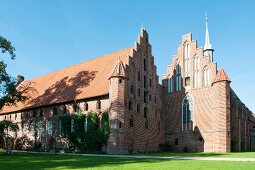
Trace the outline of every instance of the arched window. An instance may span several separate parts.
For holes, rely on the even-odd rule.
[[[192,98],[188,95],[184,98],[182,106],[182,130],[185,131],[193,130],[193,102]]]
[[[184,54],[185,68],[185,76],[189,76],[190,72],[190,46],[187,42],[184,46]]]
[[[210,85],[210,75],[209,77],[210,73],[209,75],[209,70],[207,66],[205,66],[203,71],[204,77],[204,85],[205,87]]]
[[[179,60],[176,65],[175,76],[176,87],[176,91],[180,91],[181,89],[181,85],[182,87],[181,82],[181,78],[182,80],[181,75],[181,65]]]
[[[200,67],[200,60],[199,56],[196,55],[194,59],[194,79],[193,77],[194,83],[194,88],[196,88],[200,87],[200,75],[199,71]]]

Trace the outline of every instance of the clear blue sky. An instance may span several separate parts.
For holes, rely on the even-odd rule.
[[[17,59],[13,61],[9,60],[7,55],[1,55],[7,63],[9,72],[14,76],[21,74],[29,79],[96,57],[131,46],[137,39],[142,23],[150,34],[150,42],[160,78],[165,73],[167,64],[171,64],[171,56],[176,53],[177,46],[181,43],[181,35],[192,32],[194,39],[198,40],[199,46],[203,46],[204,42],[205,28],[205,11],[208,11],[210,38],[215,51],[215,59],[218,63],[218,68],[224,68],[232,81],[231,85],[234,90],[242,101],[253,111],[255,111],[255,69],[254,65],[255,49],[255,1],[251,0],[228,1],[218,0],[192,0],[172,1],[128,0],[124,1],[116,0],[107,1],[99,0],[95,1],[75,0],[0,0],[0,35],[10,40],[16,48]]]

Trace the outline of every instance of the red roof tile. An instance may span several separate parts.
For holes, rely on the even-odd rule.
[[[223,81],[230,81],[228,82],[232,81],[230,79],[224,70],[225,69],[220,69],[217,73],[214,79],[213,83]]]
[[[132,48],[128,48],[112,53],[108,54],[104,56],[90,60],[50,73],[46,75],[23,82],[25,84],[30,84],[30,87],[34,89],[34,90],[29,91],[29,95],[30,99],[26,100],[24,103],[20,102],[15,106],[10,107],[6,106],[2,109],[1,113],[17,111],[19,110],[52,104],[81,99],[108,94],[109,92],[109,77],[113,68],[117,66],[121,70],[120,74],[124,76],[123,67],[124,69],[123,63],[115,65],[118,60],[122,60],[126,64]]]

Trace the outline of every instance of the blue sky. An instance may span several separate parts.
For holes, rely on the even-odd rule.
[[[168,1],[133,0],[125,1],[113,0],[109,1],[97,0],[98,1],[72,0],[0,0],[0,35],[10,40],[16,48],[17,59],[13,61],[6,55],[1,56],[8,65],[8,70],[14,77],[18,74],[23,74],[27,80],[80,62],[131,46],[137,40],[137,36],[140,32],[142,23],[150,35],[150,42],[160,78],[165,73],[167,64],[171,64],[171,56],[175,54],[178,45],[180,44],[182,35],[187,33],[192,32],[194,39],[198,40],[199,46],[203,46],[204,42],[205,28],[205,11],[208,11],[210,38],[211,42],[215,51],[214,57],[218,64],[218,68],[224,68],[232,81],[231,86],[242,101],[253,111],[255,111],[255,68],[253,63],[255,55],[254,45],[255,33],[255,10],[253,9],[255,5],[255,1],[250,0],[242,1],[228,0],[224,1],[220,0],[196,0]]]

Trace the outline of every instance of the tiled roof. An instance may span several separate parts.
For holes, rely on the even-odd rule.
[[[114,77],[127,77],[123,62],[120,60],[118,60],[109,78]]]
[[[6,105],[2,110],[1,113],[11,112],[20,110],[30,108],[69,101],[87,98],[97,96],[104,95],[109,93],[109,81],[108,79],[111,74],[114,67],[117,61],[120,60],[127,63],[132,48],[128,48],[112,53],[108,54],[104,56],[83,62],[51,73],[46,75],[23,82],[24,83],[30,83],[30,88],[34,89],[29,91],[29,97],[32,97],[23,103],[19,102],[16,106],[7,107]],[[124,67],[122,62],[121,67]]]
[[[232,81],[230,79],[224,70],[225,69],[220,69],[217,73],[214,79],[213,83],[223,81],[230,81],[228,82]]]

